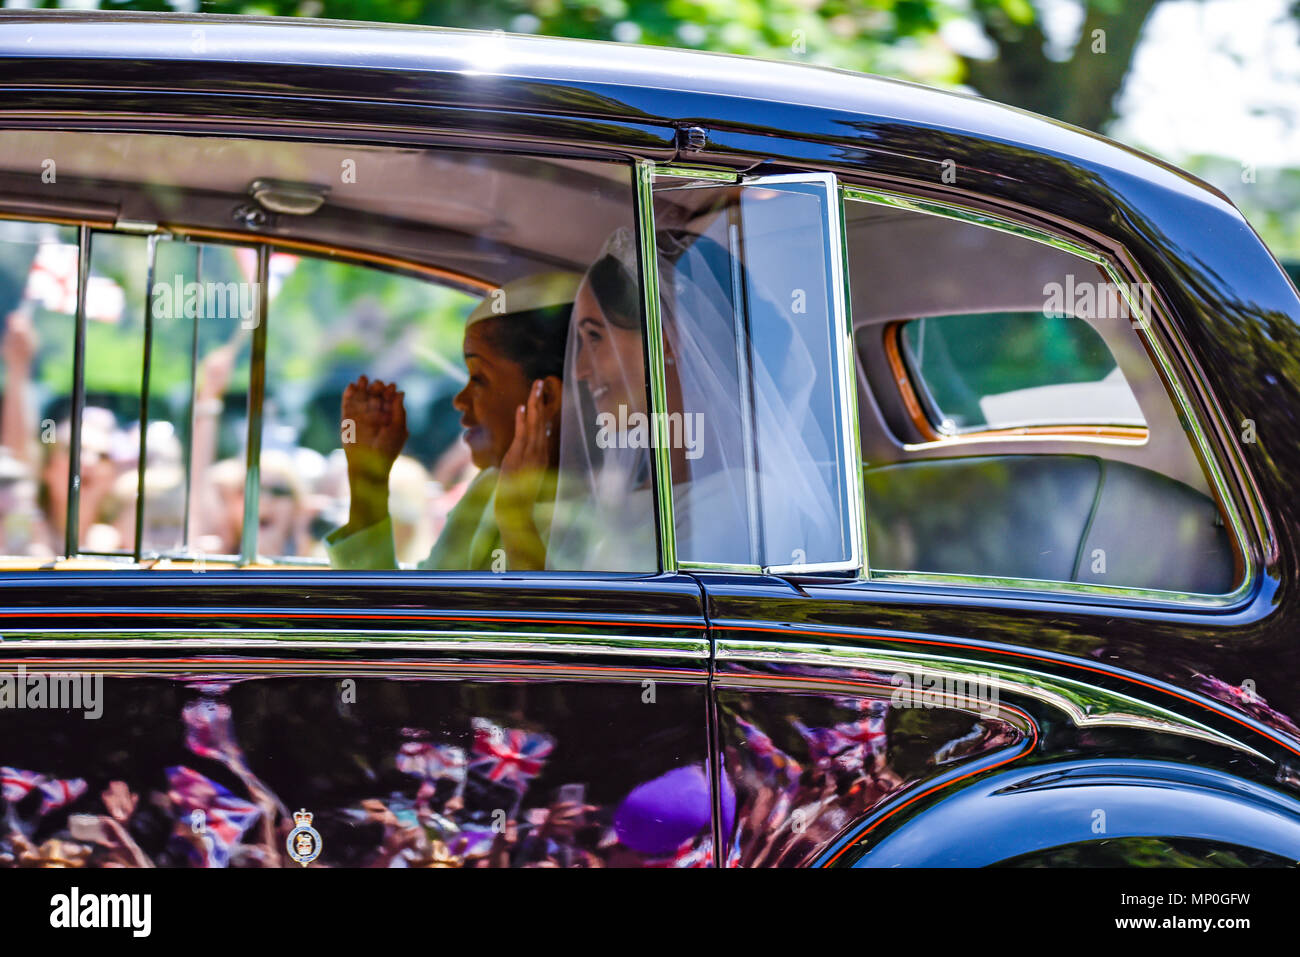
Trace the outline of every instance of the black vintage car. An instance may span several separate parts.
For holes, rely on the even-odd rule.
[[[1175,169],[1092,135],[975,98],[795,64],[468,31],[213,17],[18,13],[0,19],[0,315],[4,316],[0,475],[0,733],[6,866],[677,866],[1290,865],[1300,858],[1300,652],[1298,648],[1300,300],[1288,278],[1227,198]]]

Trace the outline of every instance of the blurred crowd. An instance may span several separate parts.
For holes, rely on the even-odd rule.
[[[241,553],[246,475],[244,454],[216,458],[224,404],[241,341],[236,339],[209,352],[199,365],[193,410],[190,486],[187,490],[183,428],[162,418],[150,421],[146,435],[143,552],[195,556],[229,556]],[[0,416],[0,555],[48,560],[65,553],[71,438],[70,419],[42,419],[33,402],[33,366],[39,343],[30,314],[20,309],[8,315],[0,348],[4,369],[3,412]],[[296,443],[295,429],[272,421],[264,427],[259,486],[257,554],[273,558],[327,560],[323,536],[347,520],[349,491],[346,459],[341,447],[326,455]],[[82,413],[78,532],[81,551],[94,554],[134,550],[140,445],[139,416],[126,421],[107,408],[88,404]],[[399,456],[390,475],[390,510],[399,561],[413,564],[425,556],[475,472],[468,447],[458,438],[429,468],[410,455]]]

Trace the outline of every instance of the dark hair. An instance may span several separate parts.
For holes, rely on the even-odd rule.
[[[561,304],[536,309],[482,318],[475,323],[491,343],[504,357],[521,366],[529,381],[555,376],[562,379],[572,304]]]
[[[595,262],[587,274],[588,282],[606,319],[615,326],[626,329],[640,329],[641,308],[638,282],[613,254],[607,254]]]

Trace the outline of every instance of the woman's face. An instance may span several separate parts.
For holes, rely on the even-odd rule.
[[[627,408],[627,413],[644,412],[646,404],[645,364],[640,328],[622,328],[608,321],[588,281],[584,280],[575,298],[572,329],[577,341],[574,374],[587,387],[598,413],[608,412],[617,416],[620,406]]]
[[[513,440],[517,407],[526,403],[531,383],[520,365],[502,355],[486,332],[487,320],[467,326],[463,344],[464,357],[469,376],[467,384],[453,399],[453,406],[459,411],[474,465],[481,469],[499,466]]]

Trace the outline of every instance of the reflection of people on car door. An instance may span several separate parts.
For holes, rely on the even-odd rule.
[[[544,565],[558,454],[561,384],[570,310],[580,277],[558,272],[525,277],[491,293],[469,316],[462,346],[469,380],[454,400],[478,474],[451,512],[430,554],[419,566],[425,569],[489,569],[502,556],[507,569],[541,569]],[[325,537],[332,566],[344,568],[397,568],[389,506],[389,474],[407,438],[404,396],[394,384],[360,378],[346,388],[342,401],[342,430],[348,467],[350,509],[348,522]]]

